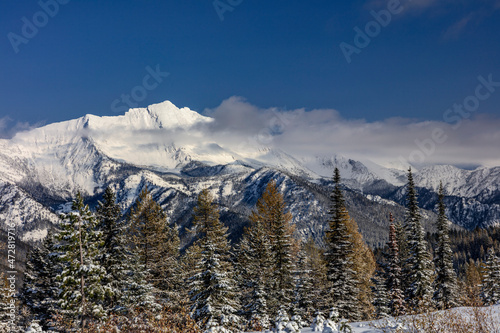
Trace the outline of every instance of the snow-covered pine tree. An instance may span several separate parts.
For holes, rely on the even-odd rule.
[[[331,205],[329,213],[331,217],[329,223],[329,229],[326,233],[326,242],[328,249],[326,256],[328,272],[327,277],[330,284],[329,294],[331,298],[332,305],[338,309],[341,318],[352,320],[357,320],[361,316],[358,302],[359,290],[358,286],[359,282],[356,277],[357,273],[354,269],[353,255],[354,251],[352,237],[348,231],[348,225],[350,218],[345,203],[340,183],[340,174],[338,168],[335,168],[334,175],[334,182],[335,186],[331,196]]]
[[[271,246],[269,238],[260,219],[250,221],[249,225],[244,230],[243,236],[238,247],[237,258],[238,280],[242,290],[241,295],[242,313],[247,320],[249,330],[255,330],[268,329],[270,325],[268,309],[267,303],[268,303],[269,290],[267,288],[267,284],[271,271]]]
[[[390,313],[394,316],[399,316],[405,313],[405,309],[406,307],[404,293],[402,287],[402,270],[399,249],[396,224],[395,226],[391,213],[390,217],[389,240],[387,244],[388,250],[384,254],[385,262],[383,266],[386,283],[386,289],[388,293],[390,302],[389,306],[390,308]]]
[[[105,296],[103,302],[104,309],[109,312],[122,313],[141,306],[150,308],[156,306],[152,292],[152,286],[146,281],[145,276],[144,269],[140,264],[137,255],[128,251],[126,237],[127,233],[126,228],[127,228],[126,221],[121,219],[121,211],[117,203],[115,194],[111,188],[107,187],[103,196],[103,200],[98,203],[96,210],[96,216],[98,220],[98,229],[103,233],[103,245],[100,251],[100,262],[106,272],[104,277],[101,282],[105,291]]]
[[[293,248],[298,245],[293,237],[294,227],[291,223],[292,215],[286,211],[286,205],[283,196],[279,191],[275,181],[271,180],[267,185],[265,190],[257,202],[256,209],[250,216],[251,221],[260,221],[262,227],[267,234],[271,247],[271,272],[269,280],[268,289],[269,292],[268,305],[271,317],[275,317],[281,307],[288,311],[291,309],[295,285],[294,284],[293,275],[294,266],[292,256]]]
[[[486,305],[490,305],[497,304],[500,300],[500,260],[498,256],[497,256],[493,247],[490,247],[488,250],[487,257],[484,264],[484,273],[481,288],[481,296],[483,301]]]
[[[313,270],[313,265],[306,251],[306,244],[302,244],[298,257],[295,273],[295,277],[296,285],[294,305],[292,310],[293,315],[299,315],[301,319],[311,320],[315,309],[314,289],[318,287],[314,285]],[[313,241],[311,237],[309,241]]]
[[[197,272],[191,279],[191,286],[192,316],[203,329],[221,327],[225,329],[233,329],[238,319],[235,314],[238,308],[236,289],[236,283],[233,276],[233,268],[230,259],[230,248],[227,238],[227,228],[219,221],[219,212],[209,191],[205,188],[198,196],[197,205],[194,209],[193,222],[198,231],[199,238],[197,242],[201,250],[200,260],[197,264]]]
[[[308,264],[310,265],[311,275],[314,287],[312,291],[312,295],[311,299],[314,303],[314,308],[310,313],[310,317],[304,319],[312,319],[314,316],[317,310],[325,310],[329,308],[330,304],[330,297],[328,297],[327,265],[325,260],[324,249],[317,245],[312,237],[310,237],[304,245],[303,243],[303,249],[306,254]]]
[[[171,227],[167,225],[166,217],[161,207],[153,198],[146,186],[141,192],[136,202],[129,215],[130,227],[132,234],[131,240],[133,244],[133,252],[138,255],[140,264],[145,268],[147,281],[153,285],[159,298],[174,302],[178,302],[178,293],[181,283],[179,271],[179,252],[180,242],[177,227]]]
[[[59,302],[63,314],[74,320],[80,318],[80,327],[84,327],[87,319],[96,319],[105,315],[102,303],[104,295],[104,289],[101,282],[105,274],[104,268],[99,263],[99,252],[103,242],[101,233],[97,231],[97,221],[94,215],[83,201],[82,195],[78,193],[72,204],[72,212],[64,217],[60,224],[61,230],[55,237],[58,242],[55,247],[59,254],[58,259],[62,267],[61,273],[58,277],[60,291]]]
[[[406,291],[407,305],[414,311],[420,311],[430,306],[432,297],[432,264],[428,250],[428,246],[425,237],[424,230],[421,224],[421,216],[419,210],[416,191],[412,173],[410,168],[408,172],[408,181],[407,204],[405,222],[405,230],[407,242],[407,250],[408,256],[405,263],[403,276],[409,288]]]
[[[54,253],[54,234],[50,231],[43,241],[40,247],[35,247],[27,256],[26,266],[24,274],[23,285],[19,293],[19,297],[22,304],[28,307],[35,320],[38,320],[44,329],[48,329],[48,321],[57,308],[58,284],[55,277],[61,272]]]
[[[180,259],[181,275],[181,280],[183,283],[183,288],[181,288],[181,298],[184,299],[189,300],[189,288],[184,287],[189,284],[191,278],[195,275],[200,272],[198,264],[201,260],[201,254],[202,250],[197,241],[186,248],[183,254]],[[196,227],[192,231],[196,232]]]
[[[438,310],[446,309],[457,306],[457,277],[453,265],[453,255],[450,244],[448,220],[446,216],[444,200],[444,189],[441,181],[439,188],[438,214],[437,225],[438,237],[434,260],[436,273],[436,277],[434,281],[434,291],[433,300]]]
[[[374,297],[373,302],[375,309],[375,318],[384,318],[389,316],[390,312],[390,304],[389,293],[387,289],[387,283],[385,273],[379,270],[376,270],[375,275],[372,279],[373,284],[372,289]]]
[[[119,301],[125,288],[124,284],[127,279],[127,262],[126,250],[121,241],[121,235],[122,231],[120,227],[119,220],[121,216],[121,211],[116,202],[115,194],[110,187],[107,187],[103,196],[103,201],[98,202],[96,210],[96,217],[98,221],[97,228],[102,233],[103,245],[100,250],[100,263],[104,268],[106,273],[101,282],[104,288],[105,294],[103,304],[106,311],[118,310],[120,307]]]

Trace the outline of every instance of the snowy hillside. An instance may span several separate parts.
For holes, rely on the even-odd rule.
[[[386,168],[369,161],[357,161],[332,153],[328,156],[317,156],[313,150],[309,155],[293,156],[275,145],[228,145],[224,138],[227,133],[215,125],[215,119],[201,115],[187,108],[178,108],[169,101],[146,107],[131,109],[123,115],[107,117],[89,115],[19,133],[11,140],[0,140],[0,177],[2,196],[0,203],[0,220],[18,223],[23,239],[38,240],[45,234],[47,226],[57,221],[56,212],[63,209],[79,190],[94,204],[108,184],[114,187],[123,203],[123,211],[127,210],[143,186],[149,185],[171,219],[186,225],[190,217],[189,211],[196,195],[202,188],[207,187],[216,195],[223,208],[223,218],[237,230],[245,220],[268,179],[278,180],[292,212],[300,234],[320,236],[325,225],[330,179],[334,168],[339,167],[345,185],[351,190],[350,211],[374,245],[387,225],[386,216],[390,210],[402,219],[405,176],[405,171]],[[435,192],[439,182],[443,181],[447,194],[448,213],[452,222],[470,228],[500,223],[500,168],[482,168],[470,171],[448,166],[435,166],[418,170],[415,175],[422,206],[433,211],[437,197]]]
[[[423,332],[427,333],[438,332],[452,332],[448,329],[454,328],[453,332],[479,332],[482,328],[481,332],[496,333],[500,332],[500,305],[481,308],[468,308],[466,307],[456,308],[445,311],[436,312],[418,316],[406,316],[398,318],[390,318],[365,322],[361,322],[351,323],[352,333],[400,333]],[[298,332],[303,333],[311,333],[315,332],[332,333],[342,333],[347,331],[338,330],[340,325],[314,325],[313,323],[312,327],[305,327]],[[295,332],[282,330],[285,333],[297,333]]]

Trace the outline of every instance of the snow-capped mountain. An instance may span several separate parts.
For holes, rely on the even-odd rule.
[[[329,156],[294,156],[274,146],[254,145],[236,149],[223,143],[224,132],[219,130],[214,134],[214,120],[187,108],[178,108],[169,101],[143,108],[131,109],[123,115],[111,117],[86,116],[73,120],[52,124],[18,134],[10,140],[0,140],[0,221],[15,222],[24,241],[34,241],[44,236],[47,228],[58,221],[57,212],[67,210],[68,204],[79,190],[94,204],[108,184],[115,189],[124,212],[130,207],[143,187],[147,184],[168,214],[170,221],[188,227],[196,196],[202,188],[209,188],[221,204],[221,216],[236,237],[267,182],[272,178],[277,181],[285,197],[301,235],[311,235],[320,239],[327,220],[326,211],[333,169],[338,166],[346,186],[350,211],[360,226],[368,242],[376,246],[385,239],[388,212],[392,211],[398,218],[403,219],[405,171],[386,168],[369,161],[356,161],[333,153]],[[482,168],[470,171],[448,166],[434,166],[415,171],[415,177],[423,208],[432,210],[436,202],[436,190],[441,180],[447,192],[448,214],[454,223],[470,228],[500,223],[500,168]],[[433,213],[425,213],[430,222],[433,218]]]

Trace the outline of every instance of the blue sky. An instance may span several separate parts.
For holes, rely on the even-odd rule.
[[[398,0],[328,1],[315,0],[301,1],[218,0],[219,13],[212,0],[194,1],[125,0],[119,1],[71,0],[5,1],[0,4],[1,64],[0,86],[1,92],[0,129],[5,131],[80,117],[85,114],[112,115],[123,109],[124,103],[112,104],[134,90],[139,99],[130,101],[141,107],[166,100],[199,111],[216,108],[232,96],[240,96],[250,103],[264,109],[274,107],[286,110],[336,109],[344,120],[386,121],[395,117],[420,121],[440,121],[448,108],[474,93],[480,76],[500,82],[500,0],[426,0],[400,1],[388,24],[371,33],[370,44],[352,55],[349,64],[339,44],[345,43],[355,46],[356,26],[362,31],[375,19],[371,11],[379,13],[397,4]],[[480,113],[500,117],[500,90],[481,102],[471,119]],[[156,81],[151,77],[144,81],[149,71],[169,72]],[[39,24],[36,34],[24,25]],[[52,15],[40,14],[44,6]],[[150,89],[144,89],[145,81]]]

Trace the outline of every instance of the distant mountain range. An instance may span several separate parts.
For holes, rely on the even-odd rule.
[[[221,218],[229,227],[233,237],[238,237],[249,214],[270,178],[277,181],[297,224],[297,233],[302,237],[314,237],[320,242],[327,220],[327,211],[333,168],[338,167],[343,178],[350,212],[360,226],[366,240],[374,247],[386,242],[389,211],[400,220],[404,218],[406,170],[390,169],[368,161],[356,161],[340,155],[295,157],[276,147],[255,145],[236,151],[229,149],[212,137],[207,141],[202,129],[215,121],[187,108],[179,108],[167,101],[144,108],[131,109],[125,115],[106,117],[87,115],[77,119],[53,124],[23,132],[8,140],[0,140],[0,220],[2,229],[6,229],[6,222],[16,223],[20,240],[28,243],[38,241],[46,235],[48,229],[58,223],[58,213],[69,209],[72,199],[79,190],[93,206],[108,185],[114,187],[124,213],[128,210],[146,184],[167,213],[170,222],[179,223],[185,242],[189,241],[189,235],[184,228],[189,226],[192,211],[198,192],[207,187],[216,197],[221,207]],[[454,224],[469,229],[500,224],[500,167],[465,170],[450,165],[439,165],[413,170],[426,225],[432,225],[437,197],[436,191],[441,180],[447,193],[448,216]]]

